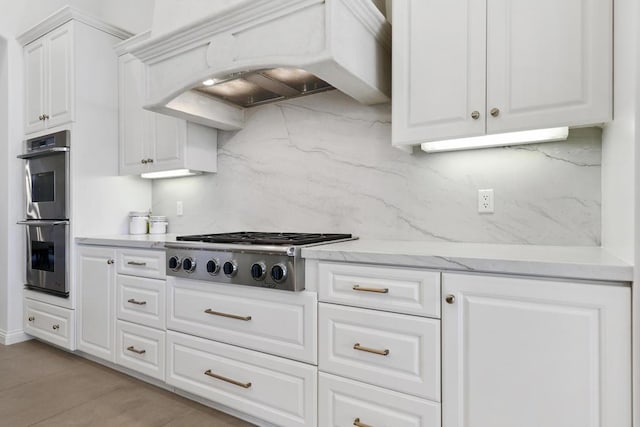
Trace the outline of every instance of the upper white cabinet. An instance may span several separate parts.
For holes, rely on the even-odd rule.
[[[119,111],[120,175],[127,175],[181,169],[188,169],[214,173],[217,169],[217,130],[180,119],[143,110],[146,84],[146,66],[132,54],[126,53],[119,56]]]
[[[577,126],[599,124],[612,119],[612,0],[542,0],[535,2],[519,2],[507,0],[406,0],[393,2],[393,111],[392,132],[393,146],[412,145],[427,141],[559,126]]]
[[[575,283],[546,280],[444,273],[442,279],[443,291],[442,329],[443,427],[481,426],[504,427],[551,427],[584,426],[616,427],[631,426],[631,287],[620,285]]]
[[[73,23],[69,22],[32,42],[24,47],[24,58],[26,82],[25,89],[25,133],[31,133],[73,121]]]

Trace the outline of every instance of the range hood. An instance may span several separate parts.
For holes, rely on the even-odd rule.
[[[387,103],[390,98],[391,55],[390,26],[383,15],[371,0],[251,0],[158,37],[154,37],[131,48],[130,52],[146,63],[148,83],[145,108],[223,130],[236,130],[243,127],[245,109],[271,102],[337,89],[365,104]]]

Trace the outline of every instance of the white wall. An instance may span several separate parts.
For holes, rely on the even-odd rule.
[[[239,132],[218,134],[218,173],[197,177],[155,181],[153,185],[153,213],[169,216],[171,233],[196,233],[246,230],[344,232],[368,238],[415,240],[432,240],[598,246],[600,242],[600,130],[596,128],[572,130],[570,141],[564,142],[450,153],[428,154],[420,152],[411,155],[391,147],[390,105],[365,106],[336,91],[248,109],[247,126]],[[492,187],[495,191],[495,215],[477,214],[477,190]],[[185,214],[181,218],[175,215],[177,201],[183,201]]]

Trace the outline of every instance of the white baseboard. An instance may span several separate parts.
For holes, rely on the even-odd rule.
[[[25,333],[21,330],[17,331],[7,332],[3,330],[0,330],[0,344],[6,345],[10,345],[26,341],[33,339],[33,338]]]

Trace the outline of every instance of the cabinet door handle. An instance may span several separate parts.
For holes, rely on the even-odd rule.
[[[491,116],[494,117],[494,118],[499,116],[500,112],[501,111],[497,108],[492,108],[490,111]]]
[[[58,330],[60,326],[57,324],[56,324],[52,326],[53,331],[54,330]]]
[[[111,265],[114,264],[115,260],[114,262],[114,259],[108,259],[107,262],[107,264]]]
[[[213,373],[210,369],[206,371],[205,370],[204,374],[213,378],[215,378],[229,383],[243,388],[247,388],[251,387],[252,383],[251,382],[243,383],[223,376]]]
[[[130,299],[126,302],[137,305],[146,305],[147,302],[145,301],[137,301],[134,299]]]
[[[147,164],[147,160],[146,159],[142,159],[141,162],[143,164]]]
[[[360,421],[360,418],[355,418],[353,422],[353,425],[359,427],[372,427],[371,425],[365,424]]]
[[[143,349],[141,350],[136,350],[134,346],[131,346],[127,347],[127,350],[133,352],[137,354],[145,354],[146,352],[147,351]]]
[[[50,119],[50,116],[47,114],[45,114],[44,117],[44,119]]]
[[[154,163],[154,160],[150,158],[145,160],[147,160],[147,163]]]
[[[445,297],[445,301],[449,304],[454,304],[455,300],[455,296],[451,294],[450,294]]]
[[[249,321],[253,318],[250,316],[242,316],[231,314],[220,312],[214,311],[210,309],[203,311],[207,314],[214,315],[224,317],[241,320],[245,321]]]
[[[39,117],[38,117],[40,121],[44,120],[44,115],[39,115]]]
[[[35,316],[30,316],[29,318],[28,316],[28,321],[31,322],[35,320]]]
[[[480,114],[479,111],[473,111],[471,114],[471,118],[474,120],[478,120],[480,118]]]
[[[355,343],[353,347],[354,350],[362,351],[380,355],[386,356],[390,353],[389,349],[380,350],[362,346],[359,343]]]
[[[128,265],[139,266],[146,266],[146,262],[130,261],[127,262]]]
[[[353,285],[352,289],[355,291],[373,292],[376,293],[383,293],[385,294],[389,292],[389,288],[378,288],[362,287],[358,285]]]

